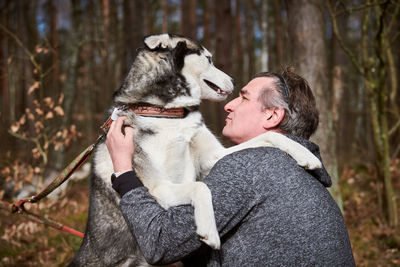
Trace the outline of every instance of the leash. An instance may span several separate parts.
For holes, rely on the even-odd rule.
[[[184,108],[173,108],[167,109],[161,106],[157,106],[143,103],[144,104],[136,104],[122,105],[119,109],[115,108],[113,112],[100,128],[104,133],[99,136],[95,143],[89,146],[82,152],[48,185],[38,193],[30,198],[21,199],[14,203],[10,203],[0,199],[0,208],[8,211],[12,213],[17,213],[37,222],[82,238],[85,237],[83,233],[49,219],[40,216],[29,211],[24,208],[24,203],[36,203],[47,196],[68,179],[69,179],[74,172],[88,159],[96,147],[105,137],[109,129],[112,122],[117,119],[118,115],[121,111],[125,111],[129,109],[138,115],[149,117],[174,118],[183,118],[186,114],[187,110]]]
[[[74,235],[83,238],[84,234],[83,233],[61,224],[50,219],[47,219],[31,212],[30,212],[24,208],[24,203],[36,203],[45,197],[53,191],[68,179],[89,157],[93,151],[96,146],[105,135],[101,135],[96,142],[88,147],[69,164],[53,181],[38,193],[30,198],[22,199],[14,203],[10,203],[0,199],[0,208],[10,211],[12,213],[17,213],[23,215],[28,218],[40,223],[47,225],[51,227]]]
[[[27,203],[36,203],[47,196],[57,188],[68,179],[69,179],[74,172],[88,159],[98,144],[105,136],[112,122],[111,117],[100,127],[105,132],[99,136],[95,143],[89,146],[82,152],[49,184],[38,193],[30,198],[25,198],[18,201],[14,203],[10,203],[4,200],[0,200],[0,208],[8,211],[12,213],[17,213],[22,215],[32,220],[46,225],[51,227],[68,233],[82,238],[85,237],[83,233],[74,229],[59,223],[50,219],[45,218],[39,215],[33,213],[25,209],[24,204]]]
[[[79,237],[81,238],[85,237],[83,233],[76,230],[67,226],[61,224],[57,222],[50,219],[47,219],[31,212],[24,209],[23,212],[18,213],[38,223],[44,224],[56,229]],[[13,209],[15,204],[0,200],[0,208],[3,209],[7,210],[12,212]]]

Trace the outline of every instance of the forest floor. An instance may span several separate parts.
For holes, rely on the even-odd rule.
[[[387,227],[384,222],[384,217],[380,211],[379,205],[380,201],[377,196],[376,176],[372,168],[364,166],[352,169],[345,168],[341,177],[341,190],[344,203],[344,216],[349,233],[357,266],[400,266],[400,232]],[[4,210],[0,210],[0,266],[66,266],[80,246],[81,238],[32,222],[17,214],[13,215]],[[89,190],[87,179],[76,182],[71,182],[65,196],[57,201],[47,200],[39,205],[33,205],[30,209],[80,231],[84,233],[87,215]],[[400,194],[400,160],[393,164],[392,172],[398,197]]]

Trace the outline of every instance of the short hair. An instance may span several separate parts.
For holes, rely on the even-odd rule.
[[[299,75],[295,73],[291,67],[288,67],[280,74],[273,72],[261,72],[256,74],[253,78],[264,77],[274,78],[275,82],[275,88],[264,87],[261,91],[258,98],[264,108],[281,107],[286,111],[283,119],[278,126],[279,129],[286,133],[302,137],[308,139],[317,129],[319,121],[319,114],[313,93],[307,81]]]

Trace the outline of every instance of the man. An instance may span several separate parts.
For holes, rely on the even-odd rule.
[[[132,170],[131,160],[134,150],[132,129],[126,129],[125,137],[120,131],[124,118],[120,118],[113,124],[107,137],[107,143],[116,172],[124,172],[114,182],[113,186],[122,197],[120,207],[129,226],[133,231],[147,261],[152,264],[164,264],[181,261],[187,266],[305,266],[351,266],[355,265],[347,232],[341,212],[325,187],[331,186],[331,180],[324,168],[309,172],[298,166],[294,160],[284,152],[276,148],[264,147],[242,150],[225,157],[216,164],[204,181],[211,190],[216,221],[221,240],[221,250],[213,250],[202,243],[197,236],[192,207],[188,205],[175,207],[164,211],[141,184]],[[320,158],[318,146],[307,140],[316,129],[318,124],[318,113],[311,90],[306,81],[291,71],[287,69],[282,75],[268,72],[258,74],[240,91],[240,95],[225,106],[227,113],[226,124],[222,134],[235,143],[241,143],[268,131],[275,131],[286,134],[291,138],[305,146]]]

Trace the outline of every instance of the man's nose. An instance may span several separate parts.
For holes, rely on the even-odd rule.
[[[233,112],[234,106],[234,101],[238,98],[236,98],[234,99],[229,102],[224,106],[224,110],[227,112]]]

